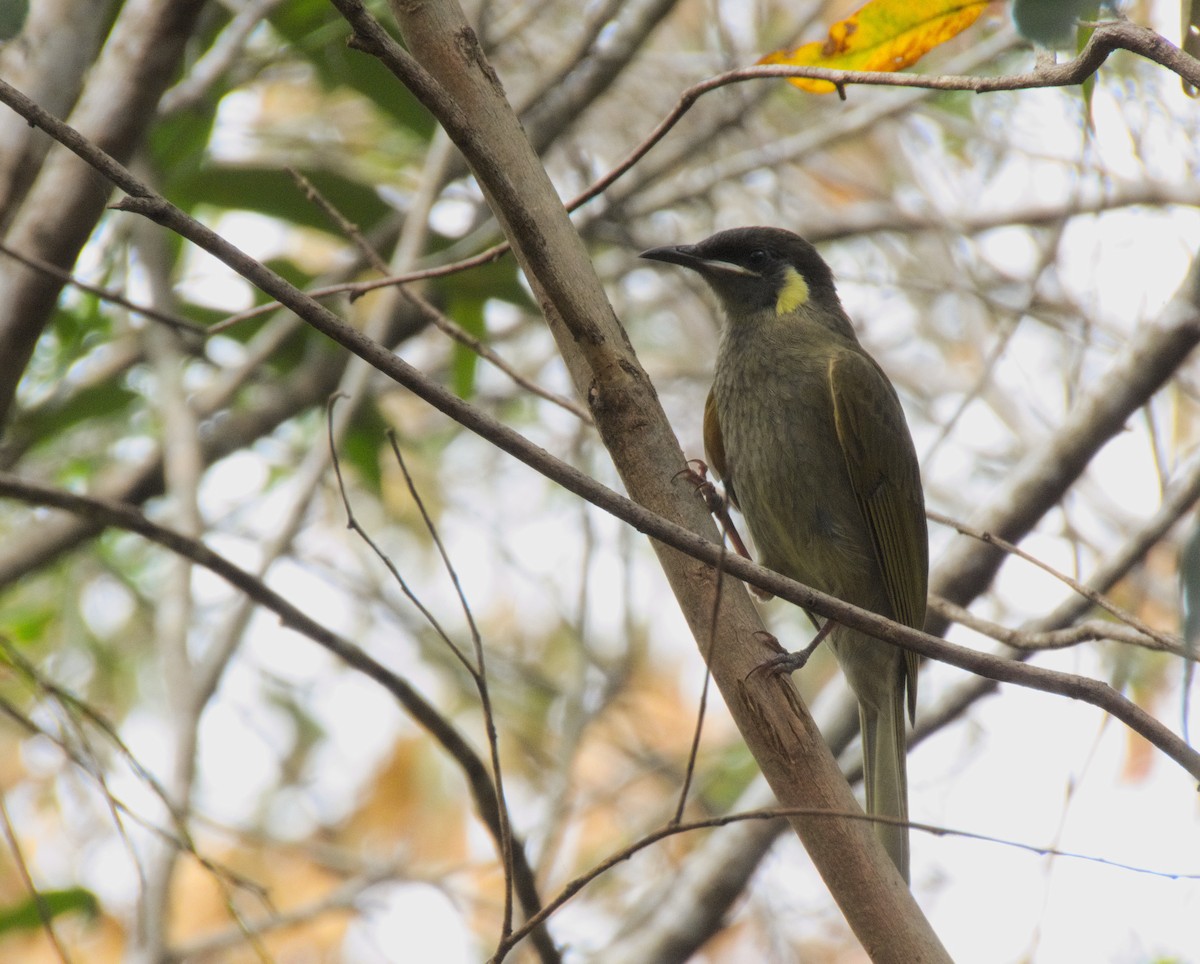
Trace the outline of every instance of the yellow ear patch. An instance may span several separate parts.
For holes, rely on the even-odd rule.
[[[786,270],[783,282],[778,295],[776,307],[777,313],[781,315],[792,311],[804,304],[809,299],[809,287],[802,275],[790,266]]]

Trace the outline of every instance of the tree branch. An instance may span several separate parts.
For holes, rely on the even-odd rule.
[[[99,500],[31,483],[7,473],[0,473],[0,495],[33,505],[51,507],[85,517],[100,527],[114,527],[133,532],[212,572],[279,617],[283,625],[319,644],[346,664],[379,684],[403,706],[410,716],[436,740],[461,768],[482,821],[498,842],[502,836],[495,789],[486,765],[456,728],[403,679],[349,641],[313,619],[252,574],[234,564],[199,541],[152,522],[133,506]],[[540,908],[534,876],[521,844],[514,836],[512,850],[516,888],[527,916],[536,914]]]
[[[528,279],[578,391],[587,400],[602,439],[634,503],[685,527],[681,531],[715,534],[712,521],[689,493],[668,484],[685,461],[652,387],[611,308],[580,239],[457,3],[443,1],[418,4],[393,3],[392,11],[424,77],[395,52],[396,63],[417,80],[412,90],[435,115],[471,166]],[[745,594],[733,591],[721,605],[716,628],[711,625],[716,587],[710,571],[657,542],[653,546],[699,649],[715,638],[710,670],[751,752],[785,805],[841,812],[854,810],[853,796],[790,681],[747,679],[768,654],[760,620]],[[869,952],[887,960],[945,959],[945,952],[868,827],[853,821],[794,819],[793,824],[851,926]],[[362,8],[352,0],[334,0],[340,10],[355,17]],[[395,42],[376,36],[384,49]]]
[[[1071,86],[1082,83],[1094,74],[1113,51],[1123,49],[1135,53],[1172,71],[1190,83],[1200,84],[1200,61],[1192,57],[1151,29],[1125,20],[1099,22],[1085,47],[1075,59],[1060,64],[1039,62],[1034,70],[1021,74],[994,77],[953,75],[933,76],[895,72],[877,72],[777,65],[748,67],[724,73],[690,89],[702,92],[727,84],[766,77],[797,77],[826,80],[838,86],[864,85],[966,91],[978,93]]]
[[[122,6],[97,62],[91,67],[83,93],[71,114],[79,129],[69,131],[76,144],[92,140],[116,158],[131,157],[153,116],[158,98],[171,79],[203,5],[192,0],[130,0]],[[39,170],[37,178],[7,231],[4,241],[14,250],[65,269],[73,264],[104,208],[108,192],[66,152],[52,148]],[[0,268],[0,286],[6,293],[0,304],[0,406],[0,426],[5,422],[17,385],[63,286],[60,281],[26,268],[4,263]],[[21,95],[27,109],[17,109],[29,121],[33,102]]]

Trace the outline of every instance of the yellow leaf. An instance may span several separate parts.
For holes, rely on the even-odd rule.
[[[766,55],[758,63],[868,71],[898,71],[912,64],[934,47],[950,39],[970,26],[989,4],[978,0],[872,0],[850,16],[832,25],[824,42],[812,42],[790,51],[782,50]],[[829,93],[837,88],[827,81],[796,77],[787,79],[796,86],[814,93]]]

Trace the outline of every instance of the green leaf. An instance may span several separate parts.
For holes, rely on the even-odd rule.
[[[279,167],[251,165],[214,165],[185,176],[176,184],[173,201],[188,208],[204,203],[235,210],[253,211],[299,225],[330,232],[337,231],[328,216],[307,198],[292,178]],[[303,174],[339,212],[364,230],[378,222],[388,210],[373,188],[333,172],[320,170],[304,170]]]
[[[63,890],[42,891],[37,897],[31,896],[19,902],[0,908],[0,934],[38,929],[43,926],[42,912],[52,919],[71,912],[83,912],[91,921],[99,916],[99,902],[93,893],[83,888],[76,887]],[[39,897],[42,907],[40,912],[38,905]]]
[[[386,433],[389,427],[372,401],[357,408],[339,451],[339,456],[343,462],[354,467],[362,484],[377,493],[381,490],[382,476],[380,461],[380,447],[385,444]]]
[[[52,403],[29,410],[18,420],[14,422],[13,430],[22,436],[36,440],[57,441],[63,432],[79,424],[90,420],[119,414],[139,399],[138,395],[124,386],[120,381],[110,381],[79,390],[61,403]]]
[[[42,641],[48,628],[59,615],[57,611],[42,607],[25,604],[13,605],[10,601],[5,607],[0,625],[3,629],[3,635],[17,645],[32,646]],[[7,662],[4,656],[0,655],[0,661]]]
[[[474,394],[478,356],[475,351],[455,341],[452,358],[452,388],[461,397],[469,400]],[[449,314],[466,331],[477,338],[482,338],[485,332],[484,313],[484,301],[476,297],[458,297],[451,302]]]
[[[215,101],[211,109],[204,111],[194,110],[175,113],[154,126],[149,135],[148,146],[153,163],[162,178],[162,191],[177,205],[181,201],[175,196],[176,188],[180,181],[199,172],[204,165],[216,115]]]
[[[28,0],[0,0],[0,41],[8,41],[19,34],[29,10]]]
[[[1058,47],[1068,45],[1075,32],[1077,22],[1082,19],[1094,18],[1098,8],[1098,0],[1013,0],[1011,12],[1014,23],[1019,33],[1027,39],[1043,47]]]
[[[326,0],[294,0],[276,6],[268,18],[272,26],[292,47],[308,57],[322,83],[330,90],[343,86],[357,91],[423,140],[428,140],[436,128],[433,118],[409,91],[374,57],[347,47],[351,29]],[[380,21],[386,25],[390,18],[384,16]]]

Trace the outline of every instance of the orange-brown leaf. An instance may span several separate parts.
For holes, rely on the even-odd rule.
[[[978,0],[872,0],[850,16],[832,25],[824,42],[812,42],[790,51],[782,50],[766,55],[758,63],[868,71],[897,71],[909,66],[934,47],[950,39],[970,26],[989,4]],[[788,79],[792,84],[813,93],[830,93],[836,88],[827,81],[796,77]]]

